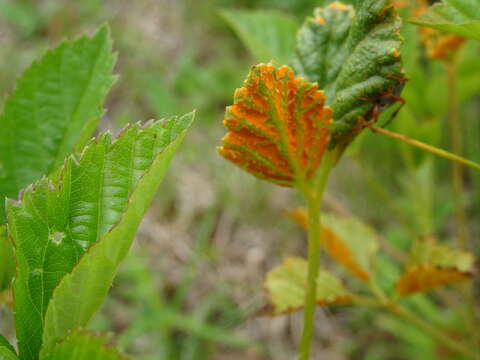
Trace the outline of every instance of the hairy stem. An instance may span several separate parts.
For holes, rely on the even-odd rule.
[[[304,310],[304,319],[302,335],[299,350],[299,360],[309,360],[314,332],[314,324],[316,305],[317,282],[320,266],[320,210],[322,197],[331,167],[333,166],[333,158],[327,153],[324,158],[317,177],[311,182],[305,185],[302,191],[307,204],[308,214],[308,266],[307,287]]]
[[[444,158],[469,166],[478,170],[480,170],[480,164],[449,152],[444,150],[422,142],[417,140],[412,139],[408,137],[386,129],[373,126],[368,126],[373,132],[385,135],[402,141],[411,145],[422,149]]]

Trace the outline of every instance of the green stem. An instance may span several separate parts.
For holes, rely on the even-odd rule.
[[[448,117],[450,129],[450,138],[452,151],[458,154],[462,153],[462,131],[459,113],[459,107],[458,105],[455,66],[455,58],[445,62],[447,76],[448,102]],[[463,184],[464,174],[462,164],[454,162],[452,165],[452,186],[458,247],[463,250],[467,250],[467,223],[464,203],[463,198]],[[468,282],[459,286],[465,302],[465,314],[472,336],[473,345],[480,348],[480,344],[477,340],[478,329],[476,309],[473,291],[473,282]]]
[[[325,154],[318,176],[308,183],[304,185],[301,189],[307,204],[308,214],[308,266],[307,289],[305,301],[303,330],[299,350],[299,360],[309,360],[311,351],[312,342],[314,331],[314,322],[316,306],[317,280],[320,267],[320,213],[321,201],[330,170],[333,165],[334,160],[332,154]]]
[[[462,139],[460,119],[459,120],[458,103],[456,93],[456,83],[455,66],[453,60],[445,62],[447,76],[448,102],[448,117],[450,129],[450,134],[451,148],[454,153],[461,154],[462,148]],[[454,162],[452,165],[452,183],[454,203],[454,208],[457,231],[457,237],[459,248],[465,251],[467,247],[466,222],[466,216],[462,197],[463,193],[463,167],[461,163]]]
[[[444,150],[422,142],[417,140],[412,139],[400,134],[391,131],[386,129],[373,126],[368,126],[373,132],[382,134],[402,141],[411,145],[422,149],[432,153],[436,155],[465,165],[480,170],[480,164],[449,152]]]
[[[447,346],[452,350],[460,354],[462,354],[471,358],[476,358],[475,350],[470,349],[463,344],[455,340],[440,330],[436,327],[423,320],[407,309],[393,302],[388,303],[384,306],[393,313],[420,328],[437,340],[441,343]]]

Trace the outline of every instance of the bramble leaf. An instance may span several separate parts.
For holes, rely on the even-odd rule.
[[[259,62],[266,62],[274,60],[281,64],[286,64],[290,62],[294,55],[295,39],[295,34],[298,28],[298,25],[294,18],[278,11],[270,10],[230,10],[224,9],[220,13],[223,19],[228,23],[250,51]]]
[[[438,287],[465,280],[471,278],[474,268],[474,256],[470,253],[450,248],[442,245],[438,245],[431,239],[418,240],[413,249],[410,263],[403,275],[397,280],[396,287],[399,294],[406,295],[417,292],[423,292]]]
[[[3,346],[0,345],[0,360],[18,360],[18,358],[17,356],[10,348]]]
[[[11,344],[9,342],[4,336],[0,334],[0,348],[5,348],[11,352],[15,354],[15,350]],[[0,352],[0,360],[2,359],[1,350]],[[16,359],[16,356],[15,357]]]
[[[227,135],[223,138],[219,153],[227,159],[258,177],[285,186],[293,186],[296,181],[311,178],[320,163],[329,139],[329,126],[331,122],[331,110],[324,105],[324,93],[318,90],[316,84],[311,84],[300,78],[295,78],[290,68],[283,66],[277,69],[272,64],[259,64],[252,68],[243,87],[235,91],[234,105],[227,107],[224,123],[228,130]]]
[[[429,10],[418,18],[410,21],[415,24],[432,28],[445,32],[461,36],[480,40],[480,0],[443,0],[442,2],[435,4],[429,8]]]
[[[92,38],[84,36],[73,42],[65,41],[56,48],[47,52],[42,58],[32,64],[18,80],[16,90],[5,102],[3,112],[0,118],[0,203],[0,224],[5,222],[4,197],[16,198],[19,190],[46,175],[61,165],[64,158],[71,153],[76,143],[81,147],[91,136],[103,112],[102,105],[106,94],[115,79],[111,74],[116,58],[112,51],[112,44],[107,27],[102,27]]]
[[[265,285],[268,295],[268,299],[270,304],[263,313],[270,315],[277,315],[292,312],[300,309],[304,306],[307,284],[308,265],[306,260],[302,258],[292,257],[284,260],[282,264],[269,272],[266,278]],[[316,300],[318,305],[328,305],[350,303],[350,296],[340,281],[333,275],[326,271],[321,269],[317,278],[317,296]]]
[[[326,252],[356,276],[362,280],[366,281],[370,278],[371,272],[371,261],[374,257],[378,249],[378,244],[376,240],[377,235],[374,230],[362,222],[358,219],[352,217],[346,218],[339,217],[332,214],[322,213],[321,219],[322,225],[320,241]],[[289,216],[299,223],[306,230],[308,222],[305,208],[298,208],[289,212]]]
[[[16,249],[17,272],[14,285],[17,336],[21,358],[27,360],[36,360],[44,339],[49,347],[62,339],[71,331],[87,322],[100,305],[110,286],[117,267],[127,253],[141,219],[155,193],[175,150],[182,140],[193,118],[193,113],[178,118],[127,127],[115,141],[108,133],[89,143],[78,160],[72,156],[66,160],[61,172],[49,178],[44,178],[24,191],[19,202],[9,199],[7,206],[10,234],[14,241]]]
[[[355,13],[352,6],[339,3],[334,3],[325,8],[316,8],[314,11],[314,17],[307,18],[298,32],[296,50],[297,57],[294,63],[294,67],[297,73],[303,75],[312,82],[317,82],[319,87],[325,91],[328,100],[330,95],[330,89],[332,88],[345,59],[348,55],[347,41]]]
[[[113,347],[107,344],[105,335],[94,334],[83,332],[75,332],[71,334],[64,340],[53,348],[42,360],[97,360],[128,360],[129,358],[121,354]]]
[[[300,30],[297,45],[297,70],[311,80],[321,81],[321,87],[327,90],[327,104],[332,106],[334,123],[332,130],[332,139],[329,145],[330,150],[339,145],[343,148],[362,130],[366,122],[375,117],[373,111],[376,105],[380,111],[393,104],[400,93],[406,80],[403,73],[400,54],[401,38],[400,33],[401,19],[397,16],[396,11],[390,0],[367,0],[358,2],[354,14],[350,6],[336,2],[324,9],[316,10],[315,19],[308,19]],[[310,58],[309,53],[315,55]]]
[[[10,286],[14,273],[15,266],[14,265],[14,255],[13,251],[12,246],[7,237],[6,229],[6,225],[0,225],[0,288],[0,292],[10,287]]]

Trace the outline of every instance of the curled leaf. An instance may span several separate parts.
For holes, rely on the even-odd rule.
[[[376,118],[380,112],[397,101],[406,80],[402,68],[400,49],[402,40],[400,34],[401,19],[397,15],[396,11],[390,0],[367,0],[358,2],[354,12],[350,6],[336,2],[324,9],[316,9],[314,19],[308,19],[300,29],[297,44],[297,58],[296,69],[313,81],[319,81],[322,88],[327,90],[327,103],[332,106],[334,123],[332,130],[332,138],[328,148],[333,149],[339,145],[343,149],[365,126],[365,122]]]
[[[304,305],[306,295],[308,266],[307,261],[301,258],[293,257],[284,260],[283,264],[277,267],[268,273],[265,284],[268,293],[268,297],[270,304],[264,312],[264,313],[272,316],[295,311],[302,308]],[[351,301],[350,296],[340,281],[335,276],[324,270],[320,270],[317,280],[317,294],[316,301],[318,305],[329,305],[347,303]]]
[[[329,139],[329,126],[331,122],[331,108],[324,106],[325,99],[324,93],[318,90],[317,85],[308,82],[301,78],[295,78],[292,70],[286,66],[276,68],[271,64],[259,64],[252,68],[242,88],[236,90],[233,105],[227,108],[224,123],[228,130],[227,135],[223,138],[219,153],[227,159],[258,177],[285,186],[293,186],[296,181],[311,178],[320,163]]]
[[[438,287],[466,280],[472,277],[474,269],[474,256],[467,252],[449,248],[449,247],[436,244],[433,239],[418,240],[413,249],[410,263],[403,275],[397,280],[396,287],[399,294],[406,295],[417,292],[423,292]]]

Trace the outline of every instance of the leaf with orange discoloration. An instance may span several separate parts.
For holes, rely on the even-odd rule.
[[[424,292],[442,286],[466,280],[472,277],[470,273],[464,273],[452,268],[442,268],[435,265],[426,264],[409,268],[397,281],[396,286],[398,293],[402,295],[407,295],[418,292]]]
[[[434,288],[466,280],[472,277],[474,269],[474,256],[470,253],[454,249],[441,245],[437,245],[433,239],[421,239],[415,243],[413,250],[410,263],[406,270],[397,281],[396,288],[399,294],[406,295],[418,292],[428,291]]]
[[[378,248],[375,231],[362,222],[355,218],[343,218],[326,213],[322,215],[322,227],[320,240],[326,252],[345,267],[356,276],[362,280],[367,281],[370,277],[371,261],[375,254]],[[308,225],[308,220],[305,208],[298,208],[288,212],[289,216],[296,221],[306,229]]]
[[[324,106],[324,93],[318,89],[316,84],[309,83],[302,78],[295,78],[292,70],[285,65],[277,69],[271,64],[259,64],[252,68],[242,88],[235,90],[234,105],[227,107],[224,123],[228,130],[227,135],[223,138],[219,153],[227,159],[258,177],[285,186],[294,186],[296,181],[311,178],[318,167],[328,144],[332,112],[329,107]]]

